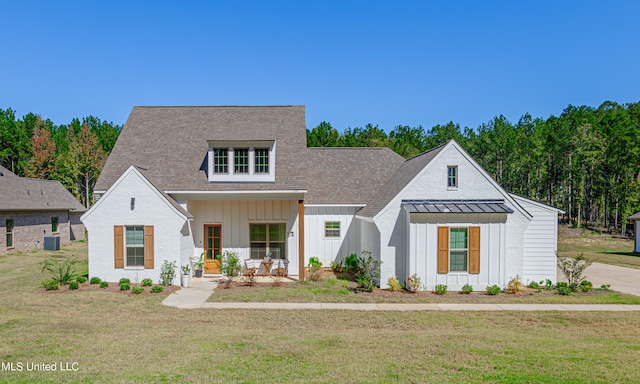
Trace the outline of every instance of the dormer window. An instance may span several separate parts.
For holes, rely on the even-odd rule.
[[[208,177],[210,182],[275,182],[275,141],[209,141],[209,173]]]

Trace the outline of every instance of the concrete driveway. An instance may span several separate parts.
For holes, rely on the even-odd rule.
[[[640,296],[640,269],[634,269],[598,263],[592,263],[584,272],[586,279],[592,282],[594,290],[604,284],[611,284],[610,289],[617,291],[634,295]],[[558,279],[562,281],[566,281],[562,273],[558,271]]]

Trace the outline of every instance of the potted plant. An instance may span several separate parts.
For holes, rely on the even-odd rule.
[[[197,277],[202,277],[204,264],[204,251],[200,256],[198,260],[198,261],[193,263],[194,269],[194,276]]]
[[[190,269],[189,265],[184,265],[180,268],[182,269],[181,282],[182,286],[186,288],[189,287],[190,275]]]

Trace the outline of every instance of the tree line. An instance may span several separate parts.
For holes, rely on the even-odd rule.
[[[576,226],[586,226],[625,231],[626,217],[640,210],[640,103],[620,104],[608,101],[597,107],[568,105],[561,114],[544,119],[525,114],[515,123],[500,115],[474,129],[451,122],[428,129],[399,125],[387,132],[376,125],[368,124],[363,127],[348,128],[340,132],[326,121],[307,131],[307,141],[309,147],[388,147],[407,159],[454,139],[507,191],[566,210],[565,219]],[[93,186],[123,127],[92,116],[73,120],[68,125],[58,125],[32,112],[17,120],[14,111],[0,109],[0,164],[21,176],[58,180],[85,206],[90,206],[93,200]]]
[[[12,109],[0,110],[0,164],[19,176],[46,179],[58,180],[86,207],[90,206],[93,200],[93,188],[102,168],[118,137],[122,127],[91,116],[80,119],[74,118],[68,125],[55,125],[50,119],[44,119],[39,115],[29,113],[20,119],[16,119],[15,113]]]
[[[566,210],[564,219],[576,226],[586,226],[625,231],[626,217],[640,210],[639,192],[640,166],[640,103],[620,104],[608,101],[596,108],[570,105],[559,115],[544,119],[525,114],[514,124],[501,115],[474,129],[450,122],[444,125],[437,125],[429,129],[399,125],[387,133],[376,125],[367,124],[363,127],[349,128],[340,133],[326,121],[307,131],[308,145],[314,147],[388,147],[406,158],[411,157],[454,139],[507,191]]]

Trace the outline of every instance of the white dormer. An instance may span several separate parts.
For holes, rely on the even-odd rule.
[[[275,182],[275,160],[276,148],[275,141],[262,140],[260,141],[214,141],[209,141],[208,160],[208,173],[209,182]]]

